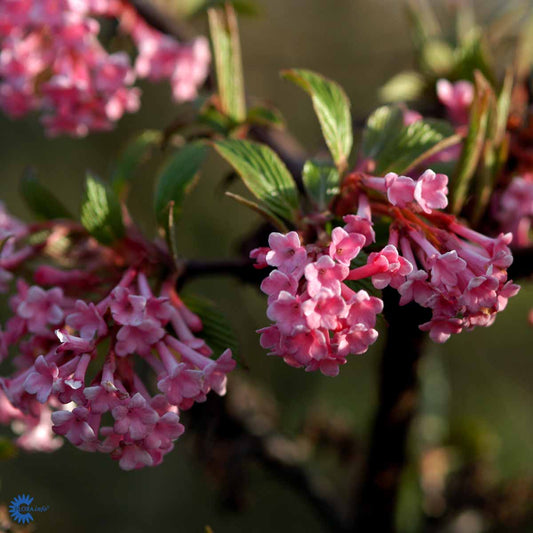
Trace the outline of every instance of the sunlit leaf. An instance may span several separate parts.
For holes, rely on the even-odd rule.
[[[491,107],[491,101],[495,98],[488,83],[481,75],[476,76],[476,92],[470,113],[469,128],[463,147],[454,178],[451,182],[451,209],[453,213],[459,214],[466,201],[469,191],[471,182],[481,157],[486,136]]]
[[[208,12],[209,27],[214,53],[214,58],[218,89],[222,111],[235,122],[239,123],[245,120],[246,111],[240,42],[237,20],[234,9],[229,3],[225,3],[222,7],[210,8]]]
[[[111,188],[96,176],[89,173],[87,173],[85,191],[81,207],[81,222],[90,234],[103,244],[108,245],[123,237],[125,233],[120,202]]]
[[[299,207],[298,193],[295,182],[284,164],[276,154],[267,146],[249,141],[229,139],[215,142],[214,146],[216,150],[238,173],[249,190],[260,200],[277,216],[290,220],[294,220]]]
[[[334,160],[341,171],[346,168],[353,142],[352,121],[350,113],[350,103],[343,89],[336,83],[312,71],[300,69],[290,69],[282,72],[282,76],[303,88],[311,97],[314,108],[319,120],[324,138]]]
[[[396,106],[383,106],[375,111],[369,118],[363,136],[362,151],[364,157],[373,160],[375,164],[374,172],[378,175],[383,175],[388,172],[401,173],[412,167],[414,163],[432,155],[433,148],[449,138],[448,142],[440,145],[445,147],[457,142],[452,126],[446,121],[431,119],[419,120],[407,126],[403,124],[403,110]]]
[[[310,197],[321,211],[327,209],[330,202],[335,196],[339,194],[340,176],[337,168],[327,161],[314,160],[310,160],[305,163],[302,174],[303,183]]]

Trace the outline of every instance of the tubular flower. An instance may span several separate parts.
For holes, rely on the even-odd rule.
[[[166,78],[171,81],[175,99],[181,101],[193,99],[206,76],[210,58],[207,42],[202,37],[184,45],[147,26],[128,3],[117,0],[52,0],[18,1],[8,0],[0,4],[0,107],[11,117],[20,117],[31,111],[42,112],[42,120],[49,135],[68,134],[74,136],[83,136],[92,131],[108,130],[126,113],[136,112],[139,107],[140,89],[133,87],[136,77],[147,77],[153,80]],[[124,52],[108,53],[98,40],[100,25],[95,17],[114,18],[121,22],[120,29],[131,36],[139,51],[135,68],[131,66],[129,56]]]
[[[180,410],[189,408],[196,402],[204,402],[211,389],[222,396],[225,392],[227,374],[236,366],[229,349],[213,360],[212,351],[196,333],[202,329],[201,319],[187,308],[174,288],[174,274],[167,277],[155,293],[149,279],[161,279],[161,272],[155,272],[153,260],[137,262],[135,267],[120,269],[116,268],[116,257],[109,257],[110,249],[100,250],[91,239],[77,244],[76,256],[85,258],[86,271],[69,271],[41,266],[35,271],[31,285],[19,277],[9,303],[12,316],[0,330],[0,357],[6,358],[10,347],[16,355],[10,361],[14,370],[11,375],[0,378],[0,423],[11,425],[21,435],[16,442],[25,449],[51,451],[61,445],[60,435],[82,450],[109,454],[126,470],[159,464],[185,429],[180,421]],[[5,213],[1,213],[0,232],[9,227],[18,228],[20,236],[26,232]],[[150,253],[149,242],[141,253],[139,241],[133,255]],[[18,253],[21,238],[14,238],[12,254]],[[17,267],[11,267],[8,273],[17,275]],[[43,254],[43,245],[33,253]],[[121,259],[130,259],[121,250]],[[94,278],[100,279],[100,284],[95,287]]]

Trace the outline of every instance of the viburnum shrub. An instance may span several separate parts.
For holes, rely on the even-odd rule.
[[[335,377],[353,355],[364,354],[382,332],[377,317],[388,308],[417,305],[427,310],[427,320],[418,327],[438,344],[461,332],[491,325],[520,287],[509,276],[514,251],[530,246],[533,211],[533,151],[530,107],[522,100],[528,77],[510,70],[502,79],[483,55],[454,54],[452,64],[411,76],[418,92],[430,97],[439,119],[406,106],[394,79],[382,90],[382,97],[396,101],[378,108],[367,118],[355,153],[349,98],[338,84],[310,70],[290,69],[281,74],[309,94],[329,155],[292,160],[282,142],[289,137],[279,111],[267,104],[246,107],[236,17],[231,3],[209,3],[208,15],[217,85],[207,82],[211,53],[204,36],[183,43],[134,3],[124,0],[6,0],[0,3],[0,107],[13,119],[34,111],[39,112],[47,135],[83,135],[110,128],[127,112],[137,111],[141,101],[136,79],[169,80],[176,102],[195,100],[194,117],[172,122],[165,131],[142,131],[119,158],[110,181],[87,174],[80,216],[74,216],[28,168],[20,186],[38,221],[23,223],[0,206],[0,292],[6,297],[8,318],[0,327],[0,359],[6,372],[0,379],[0,422],[12,425],[18,447],[52,452],[65,439],[83,451],[108,453],[125,471],[159,464],[185,430],[179,414],[215,394],[225,395],[227,376],[235,367],[235,340],[225,317],[211,303],[180,291],[188,275],[217,270],[181,257],[174,221],[211,148],[238,174],[255,199],[227,194],[264,216],[263,240],[225,270],[255,284],[265,295],[265,326],[258,331],[260,346],[289,365]],[[127,209],[127,195],[135,169],[158,149],[169,157],[158,178],[153,201],[160,233],[154,238],[144,236]],[[130,41],[127,50],[111,51],[100,41],[101,25],[110,22]]]

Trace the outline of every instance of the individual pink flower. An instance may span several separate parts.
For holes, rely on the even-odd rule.
[[[415,187],[415,183],[412,178],[405,176],[398,176],[395,172],[390,172],[384,176],[386,187],[387,197],[390,203],[398,207],[404,207],[414,200]]]
[[[301,246],[300,239],[296,232],[292,231],[285,235],[278,233],[271,233],[269,240],[270,251],[266,254],[266,262],[271,266],[278,267],[283,273],[296,275],[304,268],[307,258],[307,253],[304,247]]]
[[[92,302],[87,303],[82,300],[77,300],[74,307],[75,311],[66,317],[66,324],[79,331],[82,338],[91,339],[94,337],[101,337],[107,333],[107,327],[101,313]]]
[[[349,306],[349,310],[346,317],[347,323],[351,326],[361,324],[367,328],[373,328],[376,323],[376,318],[383,310],[383,301],[377,297],[371,296],[365,290],[361,290],[354,294],[348,302]]]
[[[185,363],[176,363],[176,365],[167,375],[162,375],[157,384],[158,388],[165,396],[171,404],[179,406],[183,408],[183,401],[193,399],[202,398],[203,372],[200,370],[188,367]]]
[[[146,299],[144,296],[132,293],[129,289],[122,286],[117,286],[112,292],[109,306],[114,320],[120,324],[125,325],[138,326],[145,320]]]
[[[88,445],[96,444],[97,439],[94,430],[89,423],[90,411],[84,407],[77,407],[70,411],[63,410],[52,413],[52,417],[53,429],[56,434],[64,436],[75,446]]]
[[[334,330],[338,328],[338,318],[343,316],[346,306],[344,300],[340,295],[335,295],[326,289],[324,289],[313,298],[305,301],[302,305],[303,314],[305,315],[307,324],[309,328],[314,329],[322,328]]]
[[[32,371],[28,375],[24,383],[24,389],[30,394],[34,394],[39,402],[44,404],[48,399],[52,391],[53,385],[59,374],[58,367],[53,363],[48,363],[45,358],[41,355],[36,360]]]
[[[300,299],[298,296],[294,296],[286,291],[281,291],[278,296],[278,298],[269,305],[267,311],[268,318],[278,323],[280,331],[287,334],[291,334],[297,327],[305,324],[305,320]]]
[[[152,456],[142,444],[134,443],[124,443],[112,453],[112,457],[119,461],[120,468],[126,471],[142,468],[146,466],[154,466],[154,460]]]
[[[448,181],[448,177],[443,174],[437,174],[428,168],[417,180],[414,191],[414,198],[425,213],[431,213],[433,209],[443,209],[448,205],[448,201],[447,197],[448,191],[447,185]]]
[[[346,215],[342,218],[346,224],[344,227],[345,231],[349,233],[354,233],[363,235],[365,237],[365,241],[364,246],[367,246],[374,242],[375,242],[375,233],[373,229],[371,220],[365,217],[357,215]]]
[[[349,270],[348,266],[336,263],[329,255],[322,255],[316,262],[308,264],[305,268],[305,277],[308,283],[307,288],[309,295],[312,297],[316,296],[322,289],[326,289],[330,291],[334,294],[340,294],[341,286],[341,281],[345,280]]]
[[[331,237],[331,243],[329,249],[329,256],[340,263],[349,265],[352,259],[356,257],[366,242],[366,238],[364,235],[356,233],[349,233],[344,229],[340,227],[337,227],[333,229]]]
[[[147,319],[136,325],[126,325],[121,327],[116,336],[117,342],[115,348],[117,356],[123,356],[134,353],[144,354],[148,352],[152,346],[160,340],[164,336],[165,332],[159,323],[151,319]]]
[[[266,258],[267,254],[270,252],[270,248],[266,247],[259,247],[261,248],[256,248],[251,251],[249,255],[251,259],[255,260],[254,264],[254,268],[259,269],[266,268],[268,265]]]
[[[462,80],[452,83],[445,79],[438,79],[436,87],[437,95],[440,102],[445,106],[451,121],[457,126],[467,125],[469,117],[469,110],[474,98],[474,88],[472,83],[468,81]]]
[[[337,354],[344,357],[350,354],[361,354],[367,351],[369,346],[375,342],[378,337],[378,333],[375,329],[369,328],[360,323],[353,326],[345,332],[336,335],[334,341],[338,346]]]
[[[261,284],[261,291],[268,295],[268,302],[270,303],[276,299],[281,291],[287,292],[295,296],[298,285],[297,279],[290,275],[285,274],[279,270],[276,269],[271,272],[268,277],[263,280]]]
[[[144,440],[144,446],[149,449],[153,449],[160,448],[167,449],[171,447],[173,442],[183,434],[185,430],[184,426],[180,423],[180,419],[178,413],[166,411],[157,421],[154,427]]]
[[[448,288],[453,288],[457,286],[458,279],[457,274],[465,270],[467,264],[464,260],[460,258],[454,249],[443,254],[434,254],[428,258],[428,263],[431,269],[431,281],[435,286],[443,285]]]
[[[437,317],[428,322],[420,325],[420,329],[424,331],[429,331],[430,337],[434,342],[443,343],[448,340],[451,335],[460,333],[462,329],[461,319],[444,317],[442,318]]]
[[[140,393],[137,393],[122,405],[117,406],[111,411],[115,420],[114,427],[114,431],[119,434],[127,434],[134,440],[144,439],[150,433],[158,419],[158,416],[154,409],[150,406],[146,400]]]
[[[477,311],[482,308],[490,308],[497,304],[498,298],[497,290],[498,290],[500,283],[496,278],[489,275],[490,276],[480,276],[470,279],[467,287],[462,296],[462,300],[467,307],[472,311]]]
[[[43,332],[48,324],[53,325],[59,325],[63,319],[64,315],[61,305],[63,301],[63,291],[59,288],[54,288],[47,291],[37,286],[31,286],[21,298],[20,302],[17,307],[17,314],[26,321],[27,327],[30,332],[36,333]]]
[[[405,305],[410,302],[414,301],[423,307],[427,306],[429,300],[435,293],[435,289],[428,282],[428,273],[422,270],[417,270],[407,275],[406,281],[401,285],[399,286],[398,291],[401,296],[400,301],[400,305]]]

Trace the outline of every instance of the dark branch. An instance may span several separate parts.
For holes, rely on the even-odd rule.
[[[378,407],[371,438],[368,458],[361,488],[356,493],[356,502],[354,511],[356,515],[354,531],[378,531],[382,533],[393,532],[396,506],[401,475],[407,462],[407,438],[411,423],[415,415],[418,401],[418,365],[423,353],[425,334],[418,329],[418,324],[425,322],[427,310],[413,304],[403,307],[399,306],[397,293],[389,289],[384,291],[385,309],[384,314],[389,324],[386,343],[381,362]]]
[[[192,408],[189,426],[196,433],[198,450],[203,461],[210,464],[221,449],[225,451],[215,459],[217,472],[225,470],[221,476],[226,500],[233,508],[239,508],[245,491],[244,474],[241,470],[245,467],[247,461],[253,460],[278,479],[286,486],[290,487],[308,502],[327,531],[338,533],[346,530],[336,509],[313,483],[301,465],[284,459],[281,455],[272,452],[268,442],[277,436],[272,434],[260,435],[253,433],[245,422],[229,410],[227,397],[214,397],[204,404],[197,404]]]
[[[252,260],[247,258],[238,258],[233,259],[209,261],[189,260],[183,263],[182,268],[178,282],[178,290],[186,283],[195,278],[202,276],[212,276],[225,275],[232,276],[244,282],[252,283],[258,286],[265,276],[265,272],[254,268]]]

